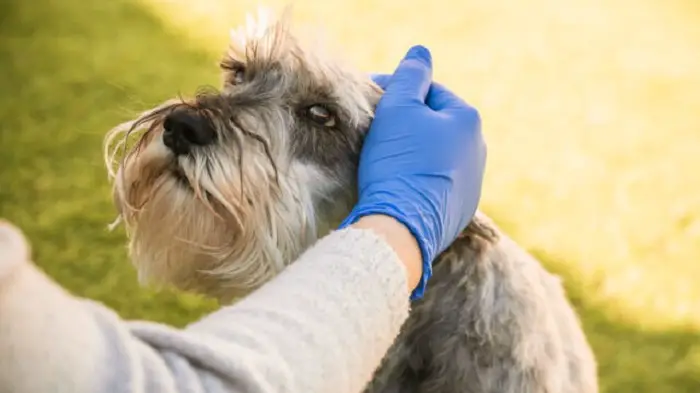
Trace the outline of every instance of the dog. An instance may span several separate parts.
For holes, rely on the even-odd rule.
[[[266,10],[231,33],[231,41],[220,64],[223,80],[220,89],[202,89],[190,99],[170,100],[109,131],[105,139],[105,159],[112,184],[115,205],[129,237],[129,253],[143,283],[166,285],[214,297],[225,303],[248,294],[275,276],[324,234],[334,229],[353,207],[357,197],[356,172],[363,139],[383,90],[368,76],[304,43],[292,31],[288,12],[274,19]],[[503,233],[485,214],[479,212],[452,245],[437,257],[425,297],[415,302],[400,334],[366,389],[366,393],[410,392],[419,393],[469,392],[474,393],[598,393],[596,360],[559,278],[546,271],[539,262]]]

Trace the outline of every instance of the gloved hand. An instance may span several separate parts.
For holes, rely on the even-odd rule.
[[[422,255],[423,263],[422,277],[411,295],[412,300],[421,298],[432,273],[432,263],[435,257],[449,246],[472,219],[480,199],[486,156],[486,146],[481,133],[479,113],[444,87],[432,82],[432,61],[430,52],[423,46],[413,46],[392,75],[377,75],[372,78],[385,91],[377,106],[374,119],[367,134],[360,156],[358,179],[359,198],[357,204],[340,226],[345,227],[370,214],[381,214],[391,216],[406,226],[416,238]]]

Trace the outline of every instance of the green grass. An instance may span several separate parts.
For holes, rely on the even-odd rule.
[[[700,271],[700,117],[695,114],[700,98],[700,4],[693,0],[651,1],[599,0],[463,1],[455,2],[383,1],[362,1],[297,1],[294,19],[323,26],[352,62],[366,70],[390,71],[409,45],[422,42],[434,51],[436,78],[448,84],[481,110],[490,151],[483,207],[519,241],[542,258],[550,269],[562,274],[599,359],[603,393],[700,393],[700,286],[696,285]],[[108,232],[106,226],[114,216],[100,150],[104,131],[130,115],[180,92],[186,95],[202,84],[217,84],[216,63],[226,41],[227,28],[244,20],[242,12],[254,9],[255,1],[201,0],[196,7],[184,0],[100,1],[62,0],[7,1],[0,1],[0,216],[19,224],[32,242],[36,261],[46,272],[75,294],[96,299],[116,309],[124,317],[164,321],[181,326],[215,307],[213,302],[193,296],[140,288],[125,253],[124,231]]]
[[[187,90],[213,77],[208,71],[212,59],[207,54],[185,48],[177,43],[183,39],[167,34],[155,20],[138,7],[123,1],[95,2],[42,0],[29,5],[22,1],[2,2],[0,30],[0,116],[2,120],[0,190],[0,214],[21,226],[32,242],[38,264],[73,293],[103,301],[128,318],[147,318],[181,324],[213,307],[213,303],[187,296],[176,297],[169,293],[158,293],[139,289],[134,272],[125,256],[123,231],[108,232],[106,225],[114,218],[105,170],[101,160],[101,141],[106,130],[131,114],[179,89]]]

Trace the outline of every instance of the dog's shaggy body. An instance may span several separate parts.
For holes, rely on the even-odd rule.
[[[130,252],[142,279],[210,295],[226,302],[245,295],[273,277],[348,213],[357,198],[355,180],[359,150],[382,91],[369,78],[303,48],[290,33],[283,17],[272,24],[263,13],[258,21],[249,20],[245,29],[232,33],[232,44],[223,61],[224,87],[221,92],[204,92],[191,100],[169,102],[110,132],[106,145],[106,158],[115,182],[115,203],[130,233]],[[558,278],[548,273],[537,261],[496,228],[489,219],[479,212],[458,239],[437,258],[425,298],[415,303],[408,320],[366,393],[597,393],[596,361]],[[129,134],[144,128],[134,146],[127,146]],[[112,168],[118,152],[127,151],[115,172]]]
[[[425,298],[415,304],[399,338],[387,357],[369,392],[468,392],[472,393],[559,392],[575,393],[597,392],[596,364],[576,315],[567,301],[559,279],[545,271],[535,259],[502,234],[488,218],[479,213],[456,241],[437,258]]]

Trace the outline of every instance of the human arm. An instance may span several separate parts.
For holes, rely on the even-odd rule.
[[[388,217],[366,217],[350,228],[335,232],[320,241],[270,283],[234,305],[223,308],[182,330],[150,322],[125,322],[103,305],[72,296],[30,263],[29,248],[20,232],[7,224],[0,226],[0,389],[16,393],[59,392],[81,393],[86,392],[170,393],[181,392],[359,392],[366,383],[393,341],[408,313],[408,296],[411,286],[407,283],[405,266],[420,265],[416,256],[400,259],[394,249],[405,250],[412,240],[405,229]]]

